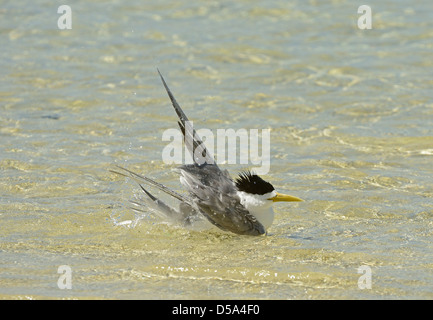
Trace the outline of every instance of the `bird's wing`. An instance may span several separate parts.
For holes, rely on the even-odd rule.
[[[178,124],[184,136],[184,140],[188,150],[193,158],[194,163],[198,165],[207,164],[215,164],[216,168],[215,160],[212,155],[206,147],[194,129],[191,123],[177,102],[174,96],[168,87],[162,75],[158,69],[157,69],[163,84],[175,110],[179,118]]]
[[[131,178],[137,182],[142,190],[147,196],[148,198],[145,202],[156,210],[159,216],[164,219],[168,219],[173,222],[181,224],[188,227],[194,220],[198,220],[197,216],[203,213],[194,208],[194,201],[190,198],[180,194],[157,182],[149,178],[117,165],[118,169],[122,171],[110,170],[112,172],[125,177]],[[166,204],[161,200],[157,198],[144,188],[142,184],[144,182],[155,187],[175,198],[181,201],[179,205],[179,211]],[[134,205],[130,208],[135,211],[142,212],[146,212],[141,208],[146,206],[145,204],[139,201],[131,200],[130,202]]]
[[[114,170],[109,170],[109,171],[125,177],[131,178],[140,184],[143,181],[165,192],[175,198],[181,201],[186,202],[191,202],[191,199],[190,199],[185,196],[180,194],[173,190],[172,190],[165,186],[149,178],[134,172],[130,170],[117,165],[116,166],[116,167],[125,172],[121,172]]]
[[[181,182],[190,193],[195,202],[207,219],[213,224],[223,230],[245,235],[260,235],[266,232],[262,224],[241,204],[236,192],[237,190],[235,185],[229,176],[227,171],[222,171],[214,165],[205,165],[201,166],[193,165],[185,165],[179,168],[181,172]]]

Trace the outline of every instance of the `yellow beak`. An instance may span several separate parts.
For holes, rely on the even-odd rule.
[[[277,193],[276,196],[273,197],[268,199],[268,200],[272,200],[273,202],[284,201],[288,202],[291,201],[304,201],[301,199],[293,196]]]

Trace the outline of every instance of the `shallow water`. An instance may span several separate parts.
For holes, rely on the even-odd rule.
[[[409,6],[404,1],[385,1],[372,5],[373,29],[357,29],[358,6],[348,1],[332,1],[325,5],[319,1],[215,2],[166,2],[117,1],[73,2],[72,30],[57,29],[57,7],[48,1],[7,3],[0,10],[0,65],[2,72],[0,80],[0,298],[231,299],[433,299],[433,249],[431,244],[433,225],[433,93],[432,88],[433,26],[431,2],[425,0]],[[140,193],[136,185],[109,172],[116,163],[147,175],[171,187],[179,188],[178,177],[161,159],[163,130],[176,127],[176,118],[156,71],[158,66],[185,112],[196,125],[214,130],[221,128],[271,129],[271,169],[265,177],[280,191],[306,199],[301,203],[275,205],[276,218],[266,237],[245,237],[210,231],[190,231],[165,224],[148,215],[138,217],[128,208],[128,201]],[[60,265],[70,265],[72,272],[72,289],[58,289]],[[359,289],[360,266],[370,266],[372,289]],[[239,164],[224,167],[234,173],[246,167]]]

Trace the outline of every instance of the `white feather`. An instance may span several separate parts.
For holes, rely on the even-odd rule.
[[[277,195],[275,191],[262,195],[252,194],[241,191],[238,191],[238,195],[241,203],[251,214],[255,216],[258,221],[267,229],[272,225],[274,218],[274,212],[272,207],[273,201],[269,199]]]

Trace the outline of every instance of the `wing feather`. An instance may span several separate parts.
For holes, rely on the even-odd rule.
[[[157,69],[163,84],[172,103],[173,107],[179,118],[178,124],[184,136],[184,140],[188,150],[193,158],[195,163],[199,165],[206,164],[215,164],[215,161],[212,155],[206,147],[196,132],[188,118],[183,111],[166,83],[165,80],[159,70]]]

